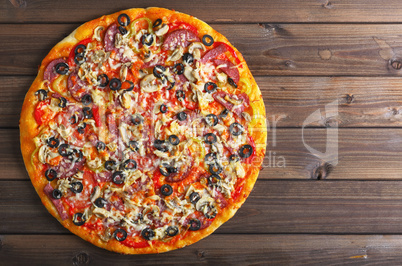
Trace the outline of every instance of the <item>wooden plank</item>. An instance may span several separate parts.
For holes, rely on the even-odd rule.
[[[242,265],[260,264],[271,265],[315,264],[320,265],[363,264],[399,264],[402,258],[402,236],[398,235],[267,235],[255,234],[257,235],[214,235],[182,249],[156,255],[144,255],[126,256],[110,252],[96,247],[76,237],[67,235],[4,235],[0,237],[2,244],[0,255],[1,261],[7,261],[7,265],[36,264],[79,265],[89,264],[94,265],[128,265],[139,264],[143,265],[170,264],[187,264]]]
[[[303,123],[308,116],[318,109],[325,110],[326,105],[338,100],[338,111],[339,115],[335,117],[339,127],[402,127],[402,110],[400,106],[402,99],[401,80],[397,77],[294,77],[257,77],[256,80],[261,90],[268,114],[267,118],[271,126],[275,123],[277,127],[302,127]],[[20,112],[25,94],[34,78],[25,76],[20,77],[10,76],[0,76],[0,82],[3,86],[0,92],[0,127],[18,127]],[[332,120],[322,119],[310,125],[317,127],[326,127]]]
[[[402,194],[402,182],[396,181],[291,181],[258,180],[250,196],[234,217],[217,230],[217,234],[274,233],[303,233],[326,234],[402,234]],[[46,210],[42,205],[31,183],[27,181],[1,181],[0,192],[0,234],[29,234],[33,233],[46,234],[66,234],[70,232],[62,227]]]
[[[400,76],[402,72],[399,65],[402,48],[402,39],[399,34],[402,30],[402,24],[390,24],[368,25],[344,24],[340,26],[336,24],[245,24],[231,25],[213,24],[212,26],[226,36],[244,55],[254,75],[303,75],[326,76],[330,75],[343,76]],[[32,24],[30,25],[3,25],[0,29],[0,43],[2,43],[0,70],[0,75],[35,75],[37,67],[45,55],[54,45],[75,28],[77,24]]]
[[[328,146],[326,129],[308,128],[304,129],[304,144],[303,140],[302,129],[288,129],[284,128],[274,129],[270,128],[268,134],[267,152],[260,175],[260,179],[325,179],[353,179],[358,180],[381,179],[402,179],[402,128],[374,128],[366,129],[340,128],[338,134],[338,151],[335,147],[336,138],[332,137],[328,138]],[[27,180],[28,176],[25,171],[20,152],[17,130],[0,130],[0,168],[4,170],[0,174],[0,179]],[[323,154],[329,146],[329,164],[325,162],[318,152]],[[308,147],[317,151],[309,151]],[[336,165],[335,159],[339,159]]]
[[[128,8],[139,7],[157,6],[172,9],[192,15],[208,22],[236,23],[241,22],[268,22],[272,21],[279,22],[362,22],[402,22],[399,15],[402,11],[399,0],[388,0],[385,5],[382,1],[352,0],[337,1],[319,0],[294,1],[290,0],[272,0],[268,2],[262,0],[240,1],[235,4],[231,1],[223,0],[218,2],[214,1],[193,2],[189,5],[187,1],[180,1],[168,2],[159,0],[155,1],[140,0],[134,3],[121,0],[114,1],[112,6],[109,1],[80,1],[76,0],[65,2],[61,1],[56,4],[51,1],[28,0],[24,1],[11,0],[0,3],[0,22],[4,23],[43,22],[81,22],[93,19],[100,16]]]

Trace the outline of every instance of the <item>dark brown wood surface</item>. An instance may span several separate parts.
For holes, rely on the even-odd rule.
[[[397,265],[402,259],[402,7],[401,1],[343,0],[199,1],[94,1],[9,0],[0,2],[0,265],[26,265],[194,264],[266,264],[277,265],[314,264],[319,265],[362,264]],[[44,208],[30,182],[22,161],[19,145],[18,119],[24,96],[34,78],[41,61],[55,44],[84,22],[125,8],[159,6],[173,9],[193,15],[207,22],[224,35],[242,52],[261,89],[267,111],[268,133],[267,155],[258,180],[252,193],[238,213],[212,235],[194,245],[165,254],[141,256],[126,256],[112,253],[90,245],[63,228]],[[337,140],[333,136],[327,139],[327,132],[338,128],[338,163],[322,159],[308,147],[323,153]],[[326,116],[326,105],[337,102],[338,115]],[[321,117],[304,128],[306,119],[319,109]]]

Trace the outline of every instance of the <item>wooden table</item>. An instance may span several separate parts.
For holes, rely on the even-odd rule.
[[[401,1],[333,0],[214,1],[114,1],[79,0],[63,1],[39,0],[9,0],[0,3],[0,212],[0,264],[39,265],[47,264],[66,265],[211,263],[209,264],[319,264],[360,263],[397,264],[402,260],[402,83],[402,8]],[[38,65],[52,47],[81,23],[125,8],[159,6],[191,14],[205,21],[227,37],[243,54],[262,91],[270,124],[267,148],[272,157],[267,157],[254,190],[244,205],[232,219],[207,238],[186,248],[159,255],[129,256],[115,254],[92,246],[64,229],[43,207],[30,182],[20,155],[18,121],[24,96],[36,74]],[[327,162],[311,153],[302,142],[302,129],[304,120],[319,108],[322,117],[303,130],[306,144],[324,153],[326,146],[326,131],[338,127],[338,163]],[[338,115],[326,118],[325,105],[338,101]],[[271,128],[276,120],[276,128]]]

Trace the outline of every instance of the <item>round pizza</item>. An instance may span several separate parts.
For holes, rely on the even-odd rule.
[[[265,152],[266,136],[265,109],[260,91],[241,54],[221,35],[205,23],[191,16],[162,8],[125,10],[90,21],[79,27],[54,47],[42,62],[37,76],[25,97],[20,120],[20,136],[22,155],[32,183],[46,208],[61,224],[75,234],[97,246],[116,252],[134,254],[165,252],[186,246],[206,237],[234,215],[247,198],[257,178]]]

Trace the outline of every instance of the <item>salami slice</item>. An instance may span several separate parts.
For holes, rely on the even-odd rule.
[[[181,47],[186,47],[192,42],[198,42],[200,41],[196,34],[193,32],[189,30],[184,29],[180,29],[172,32],[168,34],[168,35],[164,41],[163,46],[162,45],[163,50],[175,50],[178,45],[183,46]]]
[[[112,24],[107,30],[105,34],[104,43],[105,51],[108,52],[113,50],[116,49],[115,46],[115,36],[118,31],[118,28],[116,24]]]
[[[50,62],[47,66],[44,73],[44,80],[47,80],[51,82],[56,78],[58,74],[57,74],[55,70],[55,66],[60,63],[65,63],[67,62],[63,59],[61,57]]]
[[[240,116],[241,114],[244,110],[249,104],[249,99],[247,95],[243,93],[235,95],[232,95],[222,91],[221,91],[214,94],[213,93],[213,98],[218,102],[222,104],[225,108],[235,113]]]
[[[74,72],[69,75],[67,83],[69,92],[74,99],[78,101],[81,101],[81,98],[88,93],[87,83],[79,78],[77,74],[77,72]]]
[[[69,216],[62,203],[60,199],[57,199],[53,198],[52,193],[54,189],[53,188],[50,184],[49,182],[44,188],[44,192],[49,198],[56,208],[62,220],[65,220],[69,218]]]
[[[237,68],[234,64],[227,60],[215,59],[214,62],[217,66],[220,66],[219,70],[220,69],[230,77],[236,84],[238,83],[240,78],[238,69]]]
[[[225,45],[222,44],[212,49],[205,53],[201,60],[199,60],[203,63],[207,62],[209,60],[213,59],[227,51],[227,49]]]

